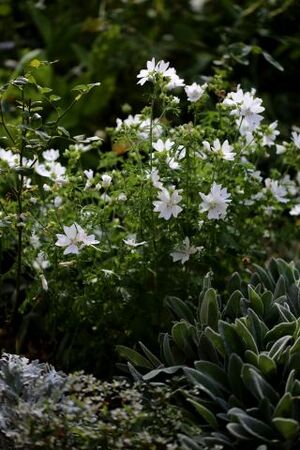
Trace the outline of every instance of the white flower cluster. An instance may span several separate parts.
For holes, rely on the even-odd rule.
[[[83,228],[76,223],[75,223],[70,226],[63,226],[64,232],[66,234],[57,234],[57,240],[55,245],[61,247],[66,247],[63,253],[64,255],[71,254],[79,254],[79,251],[86,246],[94,245],[99,243],[99,241],[95,239],[95,235],[87,235]]]

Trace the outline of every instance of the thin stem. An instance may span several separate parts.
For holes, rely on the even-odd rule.
[[[6,133],[11,140],[14,145],[15,145],[15,141],[6,125],[4,117],[2,105],[2,101],[0,101],[0,110],[1,120],[1,124],[3,127]]]

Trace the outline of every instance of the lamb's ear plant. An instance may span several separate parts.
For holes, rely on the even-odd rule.
[[[224,449],[239,448],[242,444],[245,449],[260,448],[297,449],[300,442],[300,419],[298,411],[298,401],[300,381],[299,348],[300,324],[299,320],[300,306],[299,268],[280,259],[272,259],[267,268],[256,266],[247,284],[236,272],[230,280],[225,295],[220,295],[211,286],[206,286],[200,295],[198,305],[189,305],[176,298],[168,299],[168,304],[177,318],[170,332],[162,336],[161,353],[159,359],[141,343],[142,353],[120,347],[120,353],[131,361],[129,368],[136,378],[147,381],[172,377],[174,385],[181,389],[182,397],[181,405],[185,403],[187,411],[192,412],[200,431],[192,436],[182,436],[183,441],[198,449],[211,448],[220,444]]]

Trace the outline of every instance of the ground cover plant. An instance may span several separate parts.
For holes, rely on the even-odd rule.
[[[264,105],[253,89],[245,92],[239,84],[231,90],[221,70],[201,84],[184,81],[169,63],[152,58],[137,75],[137,89],[145,90],[149,100],[142,112],[117,120],[116,128],[109,130],[112,137],[112,151],[101,151],[101,139],[97,136],[72,136],[61,124],[62,119],[83,96],[98,88],[99,82],[73,87],[74,99],[65,111],[60,106],[60,98],[49,88],[39,84],[39,72],[50,64],[37,59],[30,60],[23,75],[3,86],[1,158],[2,174],[2,261],[4,274],[1,281],[5,306],[3,321],[9,319],[4,331],[8,341],[17,333],[17,347],[19,351],[30,351],[37,356],[52,358],[62,368],[77,368],[78,361],[82,361],[82,367],[99,372],[112,369],[114,361],[111,354],[116,344],[133,343],[138,337],[151,344],[163,323],[169,321],[162,304],[165,295],[194,296],[198,292],[208,267],[215,271],[220,282],[242,258],[261,261],[267,253],[276,251],[278,244],[296,242],[298,233],[294,218],[299,215],[299,133],[292,131],[290,141],[281,141],[277,122],[269,123],[263,119]],[[98,169],[88,167],[86,153],[92,153]],[[95,365],[93,356],[96,352],[99,358]],[[148,327],[143,325],[146,316]]]

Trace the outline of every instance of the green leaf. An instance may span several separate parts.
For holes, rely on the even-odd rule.
[[[285,350],[288,343],[292,338],[292,336],[283,336],[275,342],[269,351],[269,357],[270,357],[275,360],[278,360],[280,357],[283,351]]]
[[[281,274],[279,278],[277,281],[276,286],[274,292],[274,299],[276,299],[282,296],[284,296],[286,295],[286,291],[285,278]]]
[[[223,317],[227,317],[227,316],[233,319],[240,316],[241,315],[240,306],[240,302],[242,297],[243,297],[242,293],[238,290],[235,290],[231,295],[228,301],[225,306],[224,310],[223,311]]]
[[[178,365],[179,366],[174,366],[166,368],[165,367],[159,368],[152,370],[142,377],[144,381],[148,381],[151,380],[156,377],[163,374],[170,375],[172,375],[177,372],[181,369],[183,369],[184,366]]]
[[[218,429],[218,423],[215,414],[203,405],[201,404],[197,401],[191,398],[187,398],[187,401],[193,405],[197,412],[212,428],[217,429]]]
[[[265,336],[268,331],[268,329],[266,325],[265,324],[252,309],[248,309],[248,315],[247,319],[248,323],[248,327],[251,331],[252,334],[255,338],[258,348],[262,347]]]
[[[280,417],[289,417],[293,416],[294,411],[294,407],[293,398],[290,392],[286,392],[281,398],[277,404],[273,415],[275,417],[273,418]]]
[[[162,364],[162,362],[146,347],[143,343],[139,341],[139,344],[141,348],[145,355],[151,363],[152,363],[153,367],[161,366]]]
[[[240,424],[236,423],[230,423],[226,425],[226,427],[231,434],[237,438],[243,440],[249,440],[251,439],[251,435],[245,431],[245,430]]]
[[[170,338],[167,332],[163,335],[162,346],[162,350],[163,356],[166,362],[169,366],[174,366],[176,365],[176,361],[172,352],[170,344]]]
[[[241,414],[239,417],[239,421],[241,425],[245,430],[247,432],[256,438],[267,442],[271,440],[273,438],[274,434],[272,428],[267,425],[263,422],[246,414]]]
[[[297,323],[298,322],[283,322],[285,323],[280,323],[274,326],[271,330],[266,333],[265,340],[266,343],[276,341],[280,338],[284,336],[291,335],[293,335],[296,329]]]
[[[258,353],[258,349],[254,338],[249,330],[246,326],[241,319],[236,319],[235,322],[236,326],[236,330],[238,334],[245,344],[246,348],[250,350],[251,350],[255,353]]]
[[[278,394],[268,382],[264,379],[260,373],[249,364],[245,364],[242,370],[242,378],[245,386],[258,400],[262,400],[266,397],[273,404],[278,402]]]
[[[115,347],[120,356],[128,360],[135,366],[151,369],[153,368],[152,364],[144,357],[141,355],[136,351],[132,349],[122,345],[119,345]]]
[[[244,345],[237,332],[234,325],[220,320],[219,323],[219,331],[223,340],[224,345],[227,353],[229,355],[233,353],[237,353],[239,355],[243,355],[245,350],[245,349]]]
[[[296,439],[297,436],[299,431],[299,424],[296,420],[289,418],[288,418],[277,417],[272,420],[277,429],[282,435],[286,440],[292,440]]]
[[[258,367],[263,374],[264,375],[268,377],[276,374],[277,370],[277,367],[275,361],[267,355],[265,354],[259,354],[258,359]]]
[[[206,336],[212,344],[217,350],[220,354],[220,355],[225,356],[225,349],[223,340],[220,334],[214,331],[212,328],[208,327],[207,327],[204,332]]]
[[[217,295],[216,291],[212,288],[207,290],[201,303],[200,309],[199,316],[200,321],[203,326],[210,326],[212,329],[217,330],[218,324],[219,312],[219,308],[217,299]]]
[[[261,298],[253,288],[251,285],[248,285],[248,297],[250,301],[251,308],[260,316],[263,316],[264,312],[264,306],[263,302]]]
[[[209,361],[196,361],[194,364],[197,370],[207,377],[211,378],[212,382],[217,383],[220,387],[220,389],[225,391],[225,392],[229,393],[228,384],[228,380],[226,372],[221,368],[217,365]]]
[[[246,391],[241,376],[242,369],[243,365],[243,361],[242,360],[239,356],[235,354],[231,354],[229,359],[228,370],[228,378],[232,391],[239,400],[241,400],[245,397]]]
[[[195,335],[195,330],[194,326],[193,326],[188,323],[184,321],[181,321],[174,324],[171,331],[172,338],[177,347],[185,353],[188,353],[188,356],[193,356],[194,352],[192,348],[193,339]]]
[[[258,265],[254,264],[253,265],[261,280],[265,287],[272,292],[274,292],[273,291],[275,287],[275,282],[270,272],[267,272],[265,269]]]
[[[183,319],[191,323],[194,323],[195,317],[193,312],[189,306],[183,301],[177,297],[169,296],[165,298],[165,302],[166,306],[172,311],[179,320]]]

